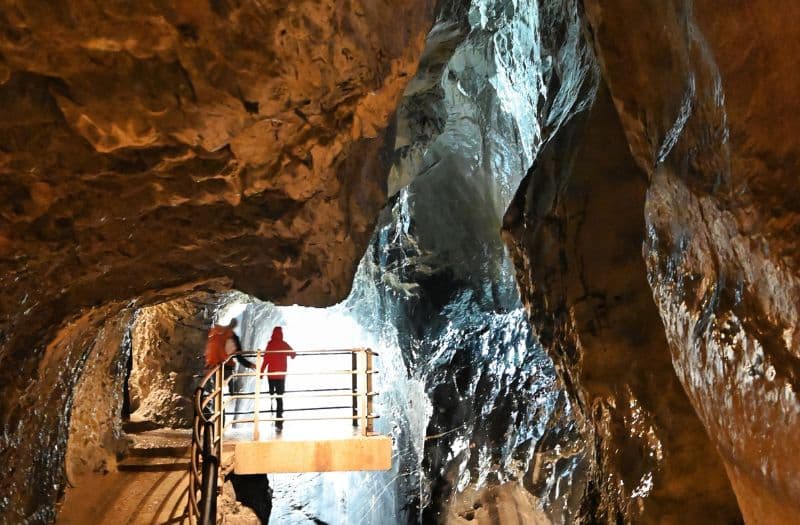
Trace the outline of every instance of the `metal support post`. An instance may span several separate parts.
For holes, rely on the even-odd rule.
[[[203,433],[202,491],[201,490],[202,498],[200,508],[200,523],[204,525],[216,524],[217,475],[218,477],[219,458],[213,454],[214,446],[214,425],[211,423],[205,423]]]
[[[368,435],[373,433],[373,426],[374,420],[370,417],[373,413],[373,353],[369,350],[365,350],[366,362],[366,368],[365,372],[366,388],[365,387],[366,405],[365,413],[366,421],[366,434]]]
[[[352,425],[357,428],[358,424],[358,399],[357,395],[358,391],[358,353],[354,351],[351,355],[352,359],[352,365],[351,369],[353,373],[351,374],[352,382],[351,392],[352,394]]]
[[[367,368],[367,354],[364,349],[360,349],[357,354],[358,358],[357,375],[358,381],[357,385],[359,402],[358,405],[358,419],[362,434],[365,436],[368,430],[367,425],[368,419],[367,404],[367,376],[366,372]]]
[[[214,412],[217,417],[214,422],[216,427],[214,435],[218,437],[217,450],[217,457],[221,459],[222,453],[222,439],[224,427],[224,411],[223,398],[224,364],[222,364],[217,367],[215,374],[215,385],[219,385],[214,401]]]
[[[259,441],[260,437],[259,426],[259,414],[260,410],[259,401],[261,390],[261,378],[260,373],[262,358],[260,348],[257,352],[256,359],[254,399],[254,420],[253,441]]]

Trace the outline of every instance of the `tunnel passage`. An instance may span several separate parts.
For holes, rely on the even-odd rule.
[[[385,197],[386,155],[393,143],[390,121],[406,83],[413,74],[433,16],[433,2],[423,0],[396,5],[321,1],[303,3],[316,17],[281,2],[247,2],[224,7],[217,2],[149,6],[67,2],[55,7],[30,4],[9,7],[0,21],[0,112],[3,149],[0,155],[0,197],[4,203],[0,226],[0,383],[0,460],[7,474],[0,479],[3,520],[52,522],[55,503],[65,484],[63,467],[73,390],[105,318],[115,318],[120,311],[163,302],[210,281],[276,300],[324,305],[343,299]],[[323,4],[342,12],[332,20]]]

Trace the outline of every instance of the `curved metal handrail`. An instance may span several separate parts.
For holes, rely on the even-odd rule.
[[[190,463],[189,471],[188,512],[190,522],[206,524],[215,523],[216,496],[217,479],[222,447],[222,430],[220,414],[216,410],[210,416],[206,416],[206,410],[212,401],[220,400],[223,389],[223,367],[237,355],[232,354],[205,374],[196,389],[193,401],[194,409]],[[214,388],[209,392],[206,386],[214,378]],[[214,432],[215,426],[219,431]],[[210,464],[211,468],[205,467]]]

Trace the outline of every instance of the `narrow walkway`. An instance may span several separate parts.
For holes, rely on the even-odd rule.
[[[190,435],[188,431],[158,430],[128,436],[134,438],[134,444],[128,457],[120,463],[118,471],[80,478],[75,487],[68,488],[56,521],[60,525],[112,524],[117,525],[159,525],[189,523],[183,518],[187,502],[188,480],[188,449],[186,445]]]

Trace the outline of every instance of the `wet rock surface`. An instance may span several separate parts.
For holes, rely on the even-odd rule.
[[[798,431],[800,407],[797,396],[800,351],[798,345],[798,206],[795,198],[800,180],[792,174],[799,154],[794,138],[800,126],[790,95],[800,88],[793,57],[800,51],[800,33],[790,21],[800,13],[797,5],[737,1],[722,10],[712,1],[638,2],[586,1],[596,49],[635,161],[649,177],[645,214],[647,232],[645,250],[649,282],[664,326],[675,371],[727,469],[745,520],[754,523],[794,523],[800,502]]]
[[[124,310],[115,317],[110,318],[94,336],[95,340],[90,354],[86,359],[86,365],[75,388],[72,403],[73,407],[69,421],[69,437],[66,455],[66,472],[69,482],[74,485],[79,477],[99,473],[105,473],[114,469],[119,455],[126,450],[128,444],[123,434],[120,415],[124,403],[122,385],[127,374],[127,362],[130,350],[129,325],[133,314],[128,310]]]
[[[601,89],[591,111],[562,128],[542,152],[506,216],[506,236],[512,248],[521,288],[542,344],[549,350],[571,397],[586,440],[594,445],[587,497],[583,502],[584,518],[603,522],[672,523],[734,523],[738,517],[737,506],[719,459],[674,372],[660,318],[653,302],[641,253],[645,228],[643,212],[647,180],[631,157],[608,90]]]
[[[590,52],[580,35],[576,3],[540,6],[480,1],[442,3],[440,20],[430,33],[418,76],[411,82],[398,111],[397,160],[392,171],[391,188],[397,191],[389,208],[382,214],[373,242],[364,259],[348,302],[359,321],[381,336],[390,353],[399,349],[404,375],[391,370],[381,378],[389,392],[380,402],[396,425],[392,430],[397,446],[398,476],[391,481],[399,502],[408,502],[398,514],[413,522],[440,523],[459,515],[470,501],[486,501],[492,512],[480,514],[484,520],[520,515],[562,523],[576,522],[588,470],[593,466],[554,370],[530,326],[517,289],[512,265],[499,234],[502,216],[539,148],[557,126],[591,103],[597,73]],[[398,395],[400,390],[414,391],[413,384],[421,385],[424,397]],[[523,84],[536,89],[517,90]]]
[[[238,475],[231,473],[226,478],[222,497],[218,504],[218,514],[221,518],[223,523],[233,525],[253,525],[269,523],[272,507],[272,494],[267,475]]]

